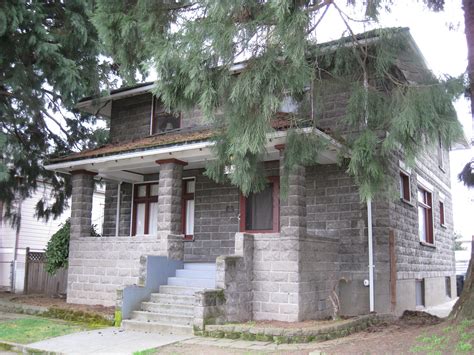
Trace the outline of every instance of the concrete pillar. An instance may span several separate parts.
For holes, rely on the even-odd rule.
[[[288,193],[286,198],[280,198],[280,232],[281,236],[293,236],[295,237],[306,236],[307,232],[306,193],[306,170],[304,166],[296,166],[290,173],[288,179]],[[282,179],[284,175],[284,146],[279,145],[275,147],[280,150],[280,181],[283,185]]]
[[[182,179],[183,167],[188,163],[175,159],[157,160],[156,162],[160,165],[158,198],[158,216],[154,217],[158,219],[158,229],[157,234],[161,244],[162,254],[173,259],[178,259],[182,260],[184,256],[184,247],[182,233],[182,190],[183,184]]]
[[[95,173],[83,170],[72,171],[72,191],[71,212],[70,225],[71,223],[70,239],[76,239],[82,237],[86,237],[90,236],[91,224],[91,218],[94,187],[94,177]]]

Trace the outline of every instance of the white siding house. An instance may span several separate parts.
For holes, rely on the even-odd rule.
[[[18,292],[22,292],[24,283],[24,272],[26,248],[29,247],[31,251],[44,251],[51,236],[59,229],[61,225],[70,215],[69,209],[55,220],[51,219],[47,222],[39,220],[35,217],[35,207],[39,199],[45,196],[49,196],[51,187],[47,184],[43,183],[32,196],[21,203],[21,225],[18,235],[15,227],[12,227],[9,221],[3,221],[0,225],[0,289]],[[92,218],[98,232],[102,233],[103,218],[104,192],[103,188],[98,188],[94,194]],[[16,262],[15,259],[15,247],[16,249]]]

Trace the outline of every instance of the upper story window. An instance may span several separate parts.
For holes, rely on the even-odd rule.
[[[432,193],[420,187],[419,186],[417,195],[418,197],[418,208],[419,230],[419,235],[420,241],[426,243],[430,244],[434,244],[433,225],[433,218]]]
[[[404,171],[400,171],[400,175],[399,173],[400,179],[399,181],[400,185],[400,197],[403,201],[407,202],[411,202],[411,196],[410,179],[410,175]]]
[[[165,111],[164,107],[158,98],[154,97],[152,107],[152,114],[150,134],[156,134],[161,133],[179,128],[180,128],[181,124],[181,115]]]

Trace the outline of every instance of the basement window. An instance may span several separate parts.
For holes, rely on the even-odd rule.
[[[163,104],[158,98],[154,98],[152,106],[152,113],[151,128],[150,132],[152,135],[162,133],[180,128],[181,124],[181,115],[178,113],[171,113],[166,111]]]
[[[451,277],[447,276],[446,278],[445,276],[445,284],[446,296],[450,298],[451,298]]]
[[[425,305],[425,284],[424,279],[417,279],[419,280],[415,280],[415,286],[416,306],[418,307],[424,307]]]

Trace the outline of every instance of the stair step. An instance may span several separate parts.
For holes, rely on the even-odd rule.
[[[215,270],[201,270],[187,269],[183,269],[181,270],[177,270],[176,273],[176,277],[185,278],[190,278],[207,279],[211,279],[215,280],[216,275]]]
[[[121,325],[122,329],[145,332],[149,332],[167,334],[192,335],[193,333],[192,327],[188,326],[172,325],[163,323],[155,322],[145,322],[133,320],[123,320]]]
[[[196,298],[192,295],[181,295],[175,294],[157,293],[153,293],[150,298],[150,302],[163,304],[182,305],[190,305],[190,306],[194,305],[195,299]]]
[[[165,294],[176,295],[193,296],[195,292],[202,291],[203,288],[195,287],[172,286],[170,285],[161,285],[159,289],[160,293]]]
[[[132,311],[132,320],[142,321],[147,322],[158,322],[164,324],[177,325],[188,326],[192,326],[194,317],[192,316],[177,315],[157,313],[144,311]]]
[[[142,311],[171,315],[194,316],[194,306],[192,305],[164,304],[160,303],[148,302],[142,302],[141,307]]]
[[[216,264],[214,263],[185,263],[184,265],[184,269],[187,270],[216,270]]]
[[[211,279],[202,279],[170,277],[168,279],[168,285],[173,286],[185,286],[203,288],[215,288],[215,280]]]

